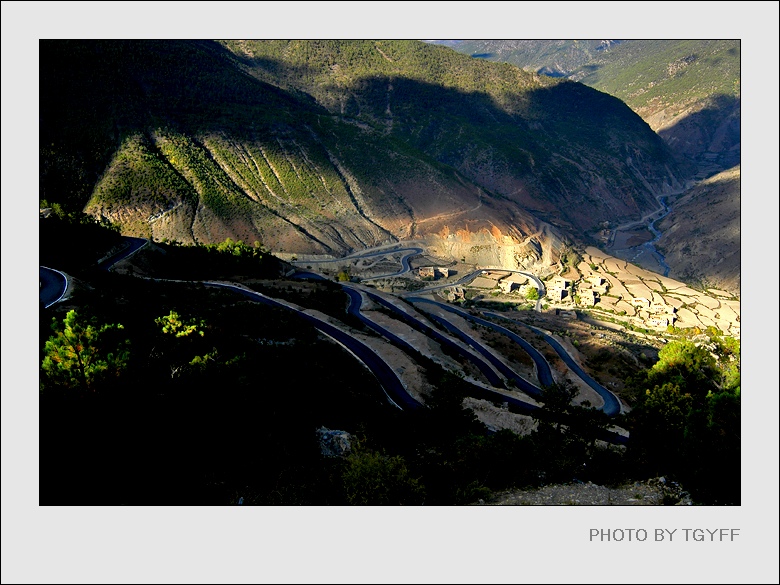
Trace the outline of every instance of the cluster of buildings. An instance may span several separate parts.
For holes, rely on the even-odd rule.
[[[579,294],[580,304],[587,306],[594,306],[599,302],[600,296],[607,293],[609,289],[609,283],[602,276],[592,276],[579,284]]]
[[[646,324],[655,327],[664,327],[674,324],[676,308],[673,306],[658,302],[653,302],[646,298],[640,297],[636,297],[631,300],[631,304],[638,309],[637,314],[642,317],[642,312],[646,313],[644,320]]]

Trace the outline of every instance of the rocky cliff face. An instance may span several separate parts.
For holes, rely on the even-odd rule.
[[[425,240],[430,253],[443,258],[450,258],[481,267],[500,267],[517,270],[526,270],[543,274],[548,271],[550,266],[558,262],[564,242],[563,237],[550,225],[540,224],[537,228],[522,235],[518,233],[504,233],[495,226],[474,231],[463,229],[451,231],[446,227],[436,234],[429,235]]]

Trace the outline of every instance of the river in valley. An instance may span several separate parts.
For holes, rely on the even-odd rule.
[[[643,268],[665,276],[669,276],[670,268],[663,255],[655,246],[662,234],[655,226],[662,219],[672,211],[667,202],[667,196],[659,199],[663,207],[658,213],[651,216],[643,223],[628,228],[616,230],[611,244],[607,250],[611,255],[631,262]]]

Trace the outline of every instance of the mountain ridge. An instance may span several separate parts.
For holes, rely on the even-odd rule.
[[[125,233],[186,242],[215,242],[228,238],[259,241],[275,252],[336,255],[395,240],[444,233],[498,233],[519,244],[543,232],[543,224],[587,239],[601,219],[637,216],[655,204],[656,194],[673,191],[679,178],[671,155],[644,122],[618,101],[576,83],[551,80],[505,65],[487,65],[420,42],[362,41],[308,41],[234,42],[234,46],[202,41],[92,41],[65,43],[42,42],[42,102],[41,197],[66,191],[64,199],[94,215],[119,223]]]
[[[629,39],[613,41],[589,40],[498,40],[434,41],[459,52],[491,61],[505,62],[546,75],[575,80],[621,99],[647,122],[672,148],[690,178],[703,178],[735,166],[740,161],[740,113],[741,93],[739,40],[690,39],[656,40]]]

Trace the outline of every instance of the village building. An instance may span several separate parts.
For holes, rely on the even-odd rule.
[[[554,277],[551,282],[551,287],[557,289],[566,289],[570,286],[572,281],[559,276]]]
[[[465,299],[465,293],[463,288],[457,286],[449,290],[446,294],[447,301],[453,302]]]
[[[642,297],[632,298],[631,303],[633,306],[642,308],[649,309],[650,305],[650,301],[647,299]]]
[[[591,290],[580,291],[579,297],[582,304],[586,306],[594,306],[598,302],[599,298],[598,294]]]
[[[449,268],[431,267],[422,267],[418,269],[418,275],[422,278],[434,278],[443,277],[445,278],[449,276]]]
[[[568,293],[565,289],[556,288],[552,289],[548,289],[547,295],[552,301],[556,302],[560,302],[564,300],[568,295]]]
[[[676,310],[673,306],[662,303],[653,303],[650,308],[652,312],[657,313],[669,314],[673,314]]]
[[[589,282],[594,286],[599,287],[605,285],[606,282],[604,278],[600,276],[593,276],[589,278]]]
[[[577,318],[576,313],[575,311],[568,311],[560,309],[556,309],[556,316],[558,316],[565,319],[575,319]]]
[[[504,280],[499,282],[499,287],[503,293],[511,293],[512,291],[515,287],[516,286],[514,282]]]

